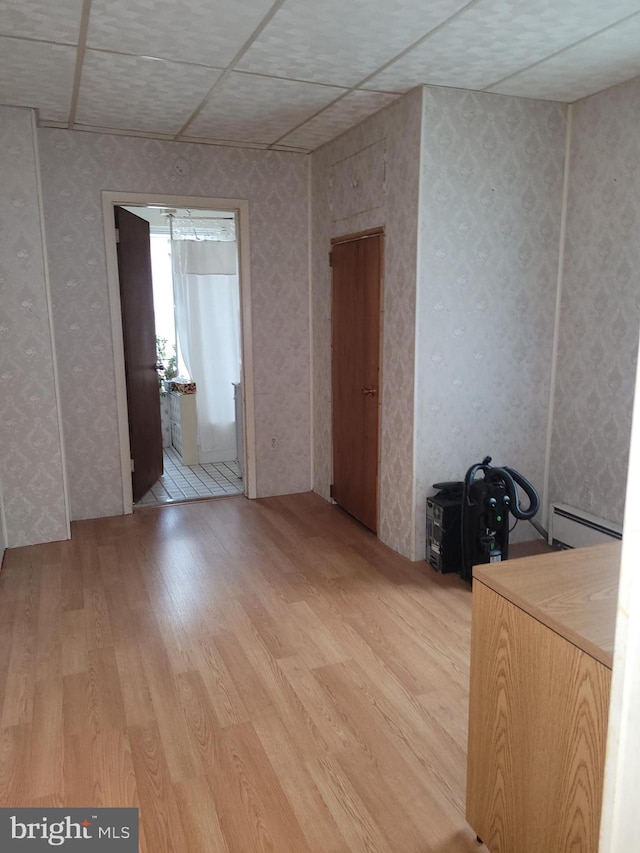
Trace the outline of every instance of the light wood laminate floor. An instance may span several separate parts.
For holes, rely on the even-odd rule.
[[[142,852],[321,853],[351,851],[397,853],[475,853],[480,849],[464,818],[471,591],[457,576],[440,576],[425,563],[413,564],[390,551],[348,516],[312,494],[249,501],[241,497],[137,511],[133,516],[73,523],[73,541],[8,551],[0,578],[0,696],[0,806],[138,806],[140,810]]]

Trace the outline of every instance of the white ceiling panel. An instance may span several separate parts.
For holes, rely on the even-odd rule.
[[[249,37],[271,6],[274,0],[184,0],[93,0],[89,25],[87,44],[91,47],[203,64],[215,67],[225,67]]]
[[[0,37],[0,104],[4,104],[39,108],[41,119],[53,121],[67,121],[71,102],[75,69],[76,51],[75,47],[54,45],[42,42],[31,42],[18,39]]]
[[[190,136],[243,141],[272,143],[328,104],[345,91],[339,88],[250,75],[236,72],[229,75],[215,90],[210,100],[185,132]]]
[[[640,6],[637,0],[492,0],[482,0],[395,63],[370,80],[366,87],[403,93],[420,82],[473,89],[482,89],[638,11]]]
[[[313,150],[388,103],[393,96],[424,83],[553,100],[574,101],[640,74],[640,0],[348,0],[151,0],[0,0],[0,104],[37,107],[43,123],[66,124],[72,117],[75,128],[107,130],[119,134],[172,138],[196,115],[180,138],[222,144]],[[86,51],[75,47],[82,35],[83,10],[87,13]],[[79,81],[77,108],[70,117],[75,81]]]
[[[495,87],[491,91],[519,96],[571,102],[634,77],[640,75],[640,15],[635,18],[596,36],[581,44],[569,49],[537,66],[514,76]]]
[[[77,44],[78,40],[83,0],[0,0],[0,34],[58,42]]]
[[[86,55],[82,76],[76,118],[78,124],[141,130],[150,132],[177,133],[219,77],[220,71],[208,68],[145,58],[110,54],[89,50]]]
[[[325,110],[285,137],[280,141],[284,145],[291,146],[310,151],[331,140],[397,99],[396,95],[370,92],[358,90],[347,95],[336,103],[331,105]]]
[[[276,14],[239,63],[238,68],[259,73],[348,86],[356,84],[464,6],[468,0],[389,0],[385,1],[356,0],[346,3],[341,0],[288,0]]]

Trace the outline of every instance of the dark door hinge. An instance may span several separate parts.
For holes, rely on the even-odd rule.
[[[329,266],[332,267],[333,265],[333,253],[331,252],[329,252]]]
[[[329,488],[329,494],[332,499],[334,496],[334,484],[331,484]]]

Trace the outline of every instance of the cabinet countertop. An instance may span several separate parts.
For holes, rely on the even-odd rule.
[[[496,564],[484,564],[473,567],[474,581],[484,584],[609,668],[612,664],[621,551],[621,543],[613,543],[511,560]]]

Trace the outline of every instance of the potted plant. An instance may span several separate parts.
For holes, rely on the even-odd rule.
[[[173,351],[171,355],[167,355],[168,343],[168,339],[156,336],[156,346],[157,364],[163,366],[163,377],[158,376],[161,389],[167,391],[167,381],[173,379],[177,374],[177,361],[176,346],[172,344],[171,348]]]

